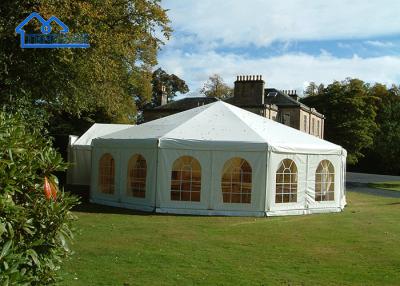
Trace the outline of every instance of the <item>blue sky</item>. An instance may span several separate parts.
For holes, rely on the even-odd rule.
[[[301,92],[311,81],[328,84],[335,80],[342,80],[348,77],[356,77],[371,83],[400,84],[400,18],[398,14],[400,10],[400,1],[394,0],[355,0],[351,1],[343,0],[321,1],[313,0],[229,0],[167,0],[162,2],[162,6],[167,9],[174,31],[172,37],[161,50],[159,56],[159,65],[169,73],[175,73],[187,82],[191,91],[190,95],[198,95],[198,91],[210,75],[217,73],[223,77],[226,83],[232,86],[237,75],[262,75],[268,87],[283,89],[295,89]]]

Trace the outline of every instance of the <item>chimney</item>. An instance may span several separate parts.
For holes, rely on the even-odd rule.
[[[166,92],[166,88],[163,84],[161,87],[160,103],[161,106],[167,104],[168,102],[168,97]]]
[[[247,105],[253,105],[264,104],[264,89],[265,83],[262,79],[261,75],[244,75],[238,76],[234,84],[234,101],[240,104]]]
[[[299,101],[299,96],[297,94],[297,90],[290,90],[288,95],[293,99],[297,101]]]

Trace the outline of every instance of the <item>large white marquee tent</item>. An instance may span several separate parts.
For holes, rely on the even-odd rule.
[[[80,137],[72,135],[69,136],[69,142],[67,151],[68,155],[68,161],[70,165],[67,171],[67,184],[71,185],[90,186],[91,164],[91,143],[94,138],[106,135],[115,132],[129,128],[135,125],[123,124],[107,124],[95,123]]]
[[[225,215],[268,216],[342,211],[346,203],[345,194],[345,174],[346,152],[342,147],[323,140],[223,102],[219,101],[107,135],[93,140],[92,157],[91,202],[140,210],[167,213],[213,215]]]

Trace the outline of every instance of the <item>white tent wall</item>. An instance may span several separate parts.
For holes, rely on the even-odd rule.
[[[121,178],[120,157],[120,150],[118,149],[107,147],[109,148],[100,147],[102,148],[92,148],[92,168],[91,181],[90,200],[91,202],[114,206],[119,206],[120,196],[121,183],[120,178]],[[100,160],[104,154],[109,154],[113,157],[115,165],[115,193],[111,194],[102,193],[99,188],[99,166]]]
[[[197,210],[207,210],[210,201],[211,177],[211,157],[209,151],[182,150],[170,149],[159,149],[158,154],[159,152],[158,159],[159,163],[157,173],[157,198],[156,202],[157,212],[182,213],[181,209],[185,213],[190,213],[190,209]],[[174,161],[182,156],[190,156],[196,159],[200,163],[201,169],[201,179],[200,202],[180,201],[175,201],[171,200],[171,178],[172,168]]]
[[[249,152],[241,151],[243,152],[231,151],[214,151],[212,154],[212,165],[213,175],[212,179],[213,185],[213,194],[211,207],[216,210],[217,210],[223,214],[230,213],[237,215],[252,215],[263,216],[264,214],[266,189],[265,181],[266,173],[266,152]],[[221,182],[222,181],[223,169],[226,162],[233,158],[241,158],[246,160],[250,164],[252,171],[252,181],[251,202],[250,204],[244,203],[224,203],[223,200]]]
[[[67,159],[70,164],[67,170],[67,176],[66,178],[67,184],[72,184],[74,183],[74,179],[76,175],[77,171],[76,164],[76,156],[73,149],[72,150],[72,145],[77,141],[79,137],[78,136],[70,135],[69,136],[69,140],[67,148]],[[90,185],[90,180],[89,183]]]
[[[266,152],[248,152],[226,151],[209,151],[168,149],[159,149],[158,178],[156,212],[165,213],[192,214],[207,215],[264,216],[266,161]],[[201,189],[200,202],[172,201],[170,197],[171,175],[173,162],[181,156],[190,156],[198,160],[201,166]],[[224,164],[229,160],[238,157],[242,158],[249,162],[252,169],[252,184],[251,203],[223,203],[221,187],[221,181]]]
[[[91,150],[86,148],[75,148],[73,145],[70,149],[70,154],[71,154],[69,162],[71,164],[68,170],[69,176],[69,180],[66,182],[71,185],[82,185],[89,186],[91,181],[90,179],[91,173]]]
[[[93,160],[92,161],[93,167],[92,171],[91,194],[91,202],[127,208],[144,211],[154,211],[155,207],[156,172],[157,153],[157,149],[151,146],[145,147],[141,144],[136,145],[133,143],[131,147],[120,148],[102,147],[93,148],[92,155]],[[146,190],[144,198],[134,197],[128,194],[128,169],[130,159],[137,153],[145,158],[147,167],[146,172]],[[114,194],[102,194],[98,188],[99,176],[99,163],[102,156],[108,153],[113,156],[115,164],[115,190]]]
[[[91,144],[93,139],[108,134],[126,129],[134,126],[135,125],[121,124],[107,124],[95,123],[80,137],[72,135],[69,136],[68,153],[68,161],[70,165],[67,171],[67,185],[84,186],[88,187],[91,183],[91,161],[92,163],[91,154]]]
[[[135,209],[168,213],[210,215],[235,215],[258,216],[289,215],[341,211],[345,205],[345,172],[346,152],[342,147],[222,102],[210,104],[102,136],[92,141],[92,165],[91,198],[93,202]],[[250,164],[252,171],[252,184],[251,203],[224,203],[221,188],[221,174],[226,161],[235,157],[243,158]],[[171,179],[173,164],[180,156],[190,156],[195,158],[201,166],[201,181],[200,202],[171,200]],[[145,157],[148,166],[147,177],[146,199],[127,197],[127,170],[129,160],[136,152]],[[293,202],[287,203],[288,196],[281,195],[281,203],[276,203],[276,173],[283,158],[293,160],[297,168],[296,199],[292,195]],[[315,201],[315,172],[321,160],[330,160],[334,169],[334,201]],[[99,160],[104,153],[109,153],[114,156],[116,167],[115,172],[116,192],[112,195],[103,194],[98,191],[98,182]],[[178,200],[191,191],[190,196],[195,195],[196,200],[198,193],[185,185],[193,183],[186,179],[184,189],[173,193]],[[174,183],[177,188],[182,188],[177,179]],[[324,199],[330,199],[331,191],[328,196],[320,195]],[[183,162],[180,168],[186,168],[187,163]],[[325,174],[330,181],[331,176]]]
[[[345,206],[344,198],[343,167],[343,161],[345,164],[345,155],[302,154],[293,154],[270,152],[269,161],[267,188],[271,191],[267,191],[266,216],[285,215],[293,215],[317,213],[332,212],[340,212]],[[289,203],[275,203],[276,189],[276,173],[283,159],[289,159],[295,162],[297,169],[297,202]],[[334,168],[334,201],[315,201],[315,176],[317,168],[322,160],[327,160],[331,162]]]

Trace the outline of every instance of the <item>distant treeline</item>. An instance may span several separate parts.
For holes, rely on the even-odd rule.
[[[332,142],[343,146],[348,152],[348,164],[350,170],[368,172],[390,174],[400,174],[400,87],[393,85],[391,87],[378,83],[371,85],[358,79],[349,78],[343,81],[335,81],[327,86],[311,83],[305,91],[305,96],[301,101],[305,104],[316,109],[325,115],[325,139]]]

